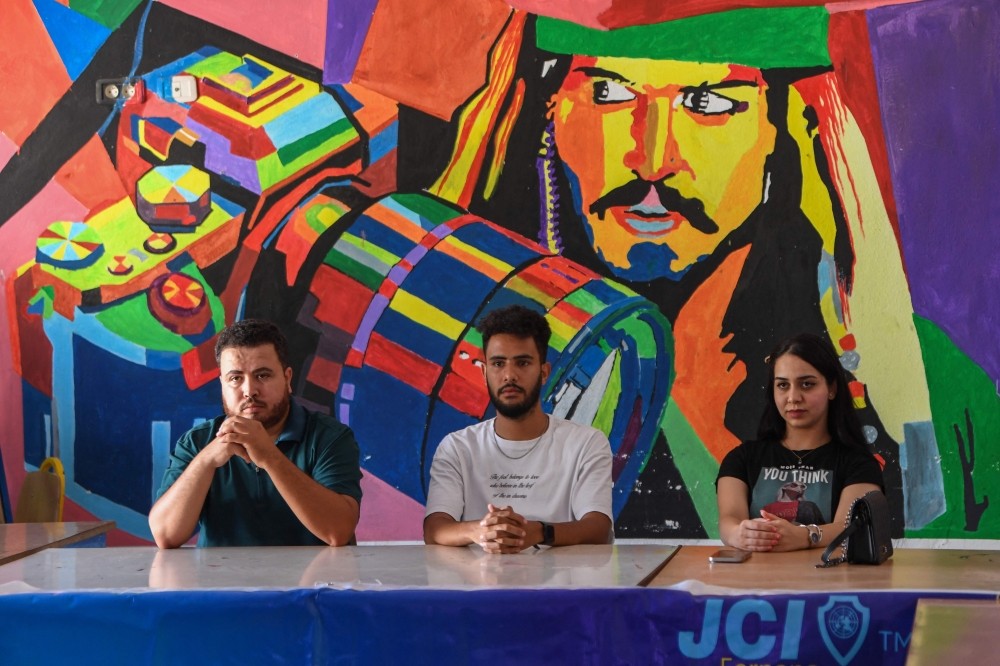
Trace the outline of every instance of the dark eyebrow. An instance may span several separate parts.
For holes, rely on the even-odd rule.
[[[271,368],[266,366],[262,366],[253,370],[248,373],[251,374],[257,374],[264,371],[273,372]],[[228,378],[229,377],[235,374],[248,374],[241,370],[237,369],[233,369],[226,373]]]
[[[525,359],[532,360],[533,356],[529,354],[524,354],[512,357],[508,357],[499,355],[495,355],[491,356],[489,360],[518,360]]]
[[[813,375],[804,375],[796,378],[796,379],[800,380],[807,379],[817,379],[817,376]],[[776,375],[775,380],[780,380],[787,381],[787,378],[783,377],[777,376]]]
[[[579,67],[574,70],[582,73],[590,77],[597,77],[606,78],[623,83],[633,83],[630,80],[615,72],[601,68],[591,67]]]
[[[713,90],[740,87],[760,87],[759,83],[754,81],[740,80],[730,80],[712,84],[705,82],[697,86],[689,86],[683,89],[686,90]]]

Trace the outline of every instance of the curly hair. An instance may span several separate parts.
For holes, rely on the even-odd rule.
[[[215,354],[217,365],[221,360],[221,355],[224,350],[230,348],[253,348],[268,344],[273,346],[283,369],[289,367],[288,356],[288,343],[287,339],[279,327],[272,322],[259,319],[246,319],[229,325],[220,333],[215,346]]]
[[[482,336],[483,341],[482,346],[485,353],[490,338],[496,335],[509,334],[521,339],[531,338],[535,341],[541,363],[545,363],[551,331],[549,324],[544,317],[536,311],[520,305],[509,305],[490,312],[478,322],[476,328]]]

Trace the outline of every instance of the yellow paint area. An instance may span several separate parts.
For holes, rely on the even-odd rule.
[[[496,281],[501,281],[514,270],[514,267],[450,235],[437,245],[437,249],[486,275]]]
[[[513,291],[537,302],[541,304],[549,310],[557,303],[557,299],[545,293],[536,287],[519,277],[513,277],[506,286]]]
[[[734,109],[745,108],[735,113],[702,114],[684,105],[685,94],[692,88],[722,84],[733,77],[730,65],[616,58],[597,58],[592,66],[609,74],[594,73],[585,84],[564,88],[555,97],[556,142],[562,159],[577,178],[584,209],[594,237],[594,246],[610,264],[627,269],[629,250],[639,242],[669,246],[679,256],[670,268],[678,272],[713,252],[728,233],[742,224],[763,199],[765,158],[773,151],[776,130],[767,119],[766,88],[750,72],[746,84],[715,89],[710,93],[731,100]],[[687,198],[697,200],[721,230],[711,235],[698,231],[683,221],[669,233],[645,237],[627,224],[618,223],[610,210],[602,218],[587,211],[600,197],[636,179],[637,175],[648,182],[663,181]],[[623,87],[636,99],[602,103],[595,100],[597,86],[612,84]]]
[[[903,423],[931,420],[930,405],[922,354],[913,321],[912,302],[902,265],[901,252],[892,229],[863,134],[831,83],[822,101],[827,119],[821,114],[821,130],[836,148],[829,157],[832,176],[843,201],[845,215],[850,227],[855,257],[853,290],[845,304],[846,329],[855,336],[861,360],[856,377],[867,385],[869,398],[877,409],[887,433],[897,441],[903,441]]]
[[[574,338],[577,333],[577,331],[549,313],[548,312],[545,316],[546,321],[548,322],[553,333],[568,342]]]
[[[832,256],[836,237],[836,226],[830,194],[818,171],[813,141],[807,130],[807,122],[804,116],[806,105],[801,96],[794,88],[790,88],[788,113],[787,115],[789,132],[798,145],[803,178],[801,202],[801,208],[822,238],[824,250]]]
[[[397,290],[390,303],[390,308],[416,322],[453,340],[457,340],[462,334],[465,328],[464,324],[432,305],[402,289]]]

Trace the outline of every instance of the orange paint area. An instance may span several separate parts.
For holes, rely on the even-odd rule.
[[[671,395],[708,451],[719,461],[741,441],[725,427],[725,411],[730,398],[747,376],[746,367],[735,355],[722,351],[733,335],[721,337],[723,319],[750,249],[749,245],[734,252],[722,263],[717,271],[696,290],[678,316],[674,326],[676,375]]]

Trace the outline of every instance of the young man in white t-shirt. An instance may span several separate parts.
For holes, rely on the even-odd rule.
[[[463,547],[474,542],[490,553],[514,553],[538,545],[606,544],[612,541],[612,454],[607,436],[594,428],[544,414],[539,396],[552,368],[544,361],[551,332],[545,317],[523,306],[512,305],[491,312],[476,326],[482,335],[486,364],[484,371],[490,396],[498,416],[444,437],[434,456],[424,522],[425,543]]]

